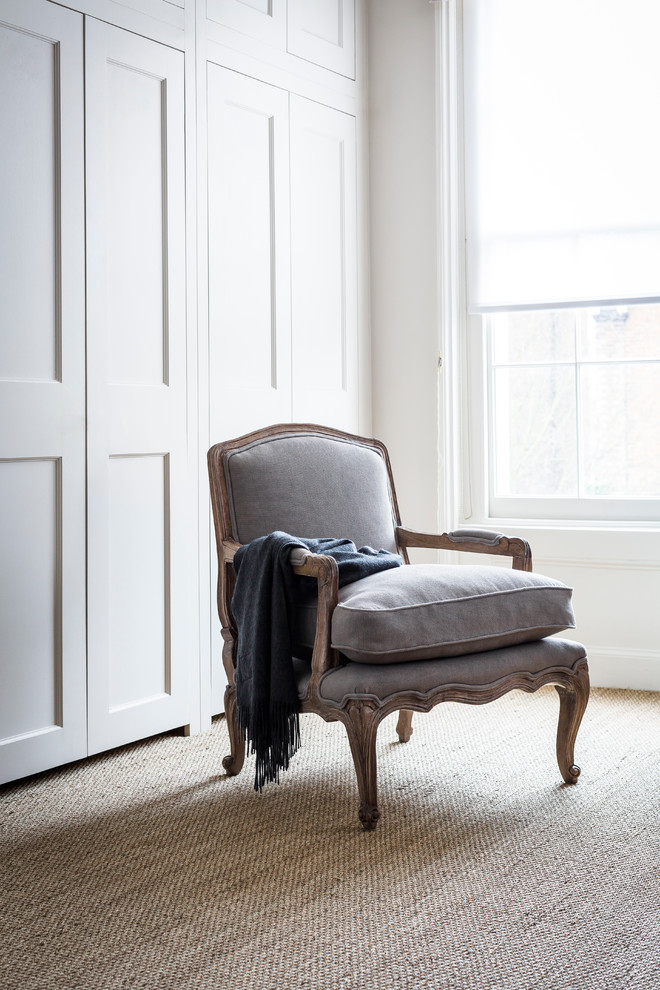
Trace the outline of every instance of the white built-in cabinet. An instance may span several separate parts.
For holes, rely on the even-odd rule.
[[[355,13],[354,0],[72,0],[68,8],[47,0],[0,0],[0,272],[0,528],[0,783],[176,727],[199,731],[222,706],[223,687],[204,453],[211,443],[275,422],[305,419],[355,431],[369,427],[363,412],[364,315],[360,315],[359,201]]]
[[[9,780],[86,754],[85,479],[85,312],[83,17],[59,6],[3,3],[0,19],[0,132],[3,141],[0,156],[0,423],[0,525],[2,529],[0,560],[0,780]]]
[[[0,765],[5,780],[191,722],[190,634],[196,620],[197,554],[190,541],[195,532],[194,459],[189,448],[187,413],[184,110],[184,53],[49,3],[8,3],[3,0],[0,32],[2,87],[2,269],[0,369],[3,430],[0,455],[2,539]]]

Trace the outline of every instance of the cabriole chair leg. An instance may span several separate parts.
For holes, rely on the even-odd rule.
[[[589,678],[587,665],[583,664],[576,672],[564,685],[555,685],[560,698],[560,708],[557,735],[557,759],[560,771],[564,780],[568,784],[575,784],[580,774],[580,767],[574,764],[574,748],[577,735],[587,703],[589,695]]]
[[[360,803],[359,816],[364,830],[374,830],[381,815],[377,805],[377,778],[376,739],[380,716],[378,709],[372,702],[354,701],[349,703],[344,711],[342,719],[346,727],[357,777]]]
[[[230,753],[222,759],[222,764],[228,775],[232,776],[239,774],[244,764],[245,754],[245,741],[240,734],[237,721],[236,690],[235,685],[227,685],[224,698],[225,710],[230,742]]]
[[[404,710],[400,710],[396,730],[400,742],[405,743],[409,741],[413,731],[412,726],[412,722],[413,712],[409,710]]]

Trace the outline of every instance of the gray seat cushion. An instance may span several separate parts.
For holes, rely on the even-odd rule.
[[[321,680],[320,693],[323,699],[340,705],[347,697],[368,695],[383,701],[402,691],[414,691],[423,696],[441,686],[461,686],[476,687],[490,685],[511,674],[520,672],[537,675],[543,671],[572,669],[576,662],[585,657],[585,648],[580,644],[569,640],[551,638],[491,651],[452,658],[411,662],[402,664],[368,664],[349,662],[326,673]],[[305,687],[310,676],[301,662],[297,670],[301,692]]]
[[[339,601],[332,618],[332,646],[350,659],[364,663],[392,663],[453,656],[495,649],[541,639],[575,626],[571,602],[572,590],[560,582],[539,574],[485,565],[447,565],[421,564],[407,566],[375,574],[339,589]],[[315,623],[315,606],[298,609],[296,640],[308,648],[312,646]]]

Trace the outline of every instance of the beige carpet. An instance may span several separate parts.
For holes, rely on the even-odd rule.
[[[483,708],[448,704],[415,719],[411,743],[397,744],[392,717],[382,725],[379,737],[380,825],[374,833],[362,833],[357,817],[357,793],[344,729],[308,715],[303,718],[303,746],[281,784],[258,795],[252,791],[252,764],[237,778],[225,778],[219,761],[227,748],[224,720],[199,737],[161,737],[1,789],[2,848],[0,987],[25,990],[112,990],[116,988],[245,990],[455,988],[475,990],[658,990],[660,986],[660,694],[594,691],[575,753],[584,771],[577,787],[562,786],[553,753],[558,698],[549,687],[533,695],[512,694]]]

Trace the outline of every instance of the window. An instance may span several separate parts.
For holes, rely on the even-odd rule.
[[[484,517],[642,522],[660,522],[660,183],[660,132],[653,124],[660,74],[654,43],[660,31],[660,3],[650,0],[455,0],[462,50],[462,98],[460,172],[465,204],[465,271],[469,377],[472,394],[470,425],[473,512]]]
[[[486,317],[486,338],[489,514],[495,516],[660,519],[660,305],[632,305],[499,313]]]

